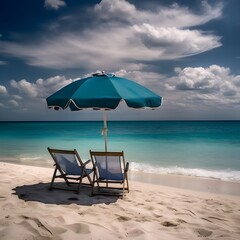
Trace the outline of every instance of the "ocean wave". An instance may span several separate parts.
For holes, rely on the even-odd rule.
[[[36,156],[38,157],[20,157],[19,159],[22,161],[40,161],[41,159],[41,161],[45,159],[41,156]]]
[[[236,171],[228,169],[222,170],[211,170],[207,169],[189,168],[185,168],[176,166],[166,167],[155,166],[148,164],[142,164],[134,162],[130,163],[130,170],[133,171],[150,173],[161,174],[168,174],[181,175],[199,177],[203,177],[207,178],[218,179],[226,181],[240,181],[240,171]]]

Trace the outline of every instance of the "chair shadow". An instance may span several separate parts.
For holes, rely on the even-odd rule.
[[[57,188],[66,188],[66,190],[55,189],[49,190],[50,183],[39,183],[35,184],[19,186],[11,190],[16,191],[13,194],[17,195],[19,199],[26,201],[35,201],[47,204],[68,205],[73,204],[89,206],[100,204],[104,203],[108,205],[117,201],[119,197],[117,196],[105,196],[99,195],[91,196],[91,187],[89,186],[82,185],[78,194],[74,191],[69,191],[68,187],[63,183],[56,183],[53,185]]]

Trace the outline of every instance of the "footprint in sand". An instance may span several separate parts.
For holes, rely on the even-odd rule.
[[[159,219],[157,218],[162,218],[164,216],[153,212],[152,214],[155,218]]]
[[[34,234],[36,234],[36,239],[41,239],[39,238],[43,237],[49,238],[53,236],[53,235],[47,224],[41,221],[40,219],[36,218],[29,217],[24,215],[20,215],[18,219],[18,222],[16,222],[17,225],[23,229],[26,229],[29,233]]]
[[[134,229],[130,230],[127,234],[128,234],[128,237],[134,238],[138,237],[142,235],[144,235],[144,231],[143,231],[140,229]]]
[[[175,223],[169,221],[165,221],[161,223],[162,226],[167,227],[174,227],[179,226],[177,225],[179,224]]]
[[[168,210],[169,208],[169,210],[177,212],[177,209],[176,209],[172,207],[167,207]]]
[[[78,233],[85,234],[89,234],[90,232],[89,226],[87,224],[81,223],[76,223],[68,225],[68,228],[74,232],[78,234]]]
[[[185,220],[181,219],[177,219],[177,222],[180,223],[187,223]]]
[[[151,211],[153,211],[155,208],[152,206],[146,206],[145,209]]]
[[[210,237],[208,236],[212,235],[212,231],[211,231],[204,229],[200,228],[195,230],[198,234],[198,236],[203,237]]]
[[[131,218],[126,216],[119,216],[117,219],[121,222],[123,222],[131,220]]]

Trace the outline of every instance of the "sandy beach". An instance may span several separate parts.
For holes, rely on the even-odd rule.
[[[130,192],[124,199],[108,196],[97,196],[91,197],[89,187],[82,186],[79,195],[73,192],[57,190],[50,191],[47,189],[54,169],[11,164],[0,162],[0,240],[16,239],[20,240],[41,239],[106,239],[179,239],[212,239],[235,240],[240,239],[240,183],[235,183],[194,178],[188,177],[182,178],[171,176],[165,176],[157,180],[162,184],[153,184],[157,176],[147,174],[142,177],[130,173]]]

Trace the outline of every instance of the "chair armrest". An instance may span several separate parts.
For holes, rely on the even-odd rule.
[[[87,160],[84,164],[83,162],[82,166],[86,166],[87,164],[91,162],[90,158],[89,160]]]

